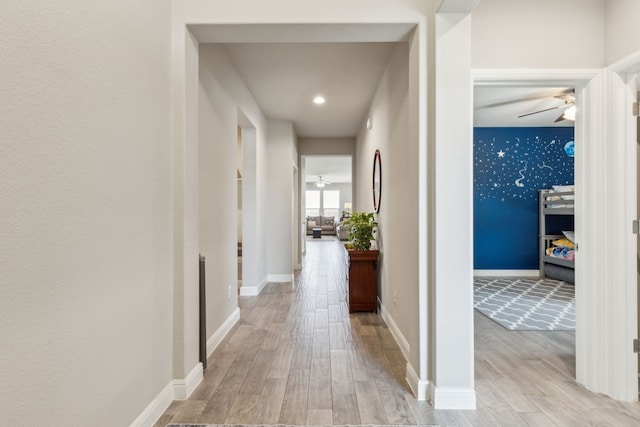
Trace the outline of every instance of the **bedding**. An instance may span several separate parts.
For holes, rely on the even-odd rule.
[[[564,260],[575,261],[575,250],[567,247],[553,246],[554,247],[547,248],[546,251],[547,256]]]
[[[562,231],[563,235],[569,240],[573,243],[575,243],[575,235],[574,231]]]
[[[573,203],[553,203],[555,202],[563,200],[569,200],[573,201],[576,197],[572,194],[564,194],[560,195],[549,195],[546,200],[551,203],[546,204],[546,208],[572,208],[574,207]],[[549,190],[549,194],[558,193],[574,193],[575,189],[575,185],[552,185],[553,190]]]
[[[575,249],[575,247],[574,243],[570,240],[568,238],[564,237],[565,238],[557,239],[552,241],[552,245],[558,247],[562,247],[571,249]]]

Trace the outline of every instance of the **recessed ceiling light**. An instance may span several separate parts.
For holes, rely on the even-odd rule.
[[[319,95],[313,99],[313,101],[314,103],[320,105],[320,104],[324,104],[326,101],[324,97]]]

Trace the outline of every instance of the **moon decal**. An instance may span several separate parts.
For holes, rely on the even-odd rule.
[[[574,157],[574,148],[575,146],[574,141],[568,141],[564,146],[564,150],[567,156],[572,157]]]

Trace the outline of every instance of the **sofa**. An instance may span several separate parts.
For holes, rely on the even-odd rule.
[[[306,222],[306,235],[312,235],[312,228],[322,228],[321,235],[336,235],[336,230],[337,222],[335,217],[312,216],[308,216]]]
[[[349,240],[349,228],[341,222],[337,224],[336,231],[338,237],[340,241],[345,241]]]

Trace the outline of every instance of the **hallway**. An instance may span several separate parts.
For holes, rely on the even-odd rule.
[[[240,297],[241,319],[210,358],[204,380],[187,401],[174,401],[155,426],[163,426],[169,422],[272,424],[400,424],[437,423],[442,421],[426,403],[416,401],[405,381],[405,360],[384,322],[374,313],[358,313],[349,315],[344,293],[345,279],[341,269],[340,244],[337,240],[307,241],[307,254],[295,284],[269,283],[258,297]]]
[[[204,380],[187,401],[174,401],[155,426],[161,427],[170,422],[199,423],[316,425],[345,424],[416,424],[478,426],[484,425],[533,426],[574,425],[631,426],[640,424],[640,404],[622,403],[587,391],[575,384],[574,332],[510,332],[482,315],[474,312],[476,329],[476,386],[478,407],[476,411],[434,410],[428,403],[416,401],[405,382],[405,361],[389,330],[379,316],[373,313],[349,314],[344,297],[345,276],[341,266],[341,246],[338,240],[307,241],[307,253],[303,267],[294,284],[270,283],[258,297],[240,297],[241,319],[210,358]]]

